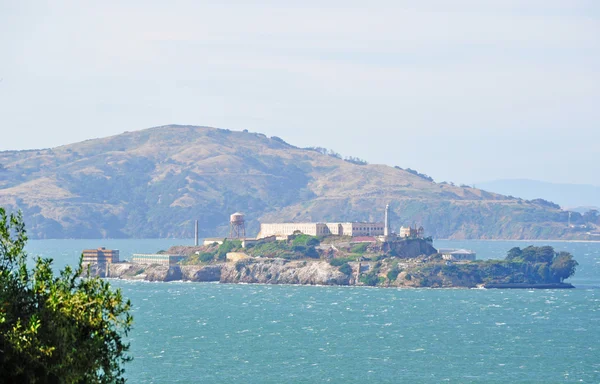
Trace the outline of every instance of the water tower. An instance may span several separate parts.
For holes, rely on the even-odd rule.
[[[236,212],[230,216],[230,233],[229,238],[245,238],[245,222],[243,213]]]

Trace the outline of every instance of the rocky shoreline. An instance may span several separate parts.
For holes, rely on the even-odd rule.
[[[536,284],[520,283],[490,283],[484,285],[484,288],[489,289],[571,289],[575,288],[572,284],[568,283],[540,283]]]
[[[341,272],[335,267],[324,261],[290,261],[275,259],[267,259],[259,262],[239,261],[235,263],[222,263],[203,265],[144,265],[125,262],[107,265],[92,264],[90,269],[93,276],[128,280],[159,281],[167,282],[172,281],[238,283],[283,284],[318,285],[352,285],[356,283],[354,276],[350,276]]]
[[[347,264],[352,268],[345,273],[328,262],[320,260],[310,260],[291,261],[280,259],[246,259],[235,262],[229,262],[201,265],[144,265],[125,262],[106,265],[91,264],[90,271],[93,276],[127,280],[150,281],[177,281],[261,284],[323,285],[338,286],[372,286],[417,288],[421,287],[444,288],[474,288],[482,286],[482,282],[474,275],[464,274],[448,275],[438,272],[422,272],[420,268],[408,264],[396,265],[378,262],[351,262]]]

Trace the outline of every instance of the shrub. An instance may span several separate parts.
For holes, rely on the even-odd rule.
[[[310,258],[317,258],[317,260],[320,256],[318,252],[314,246],[309,246],[306,250],[304,254],[306,256]]]
[[[349,261],[352,261],[348,258],[334,258],[329,261],[330,265],[335,266],[341,266]]]
[[[292,251],[296,252],[305,253],[307,249],[307,247],[303,245],[293,245],[292,247]]]
[[[273,242],[259,242],[251,249],[246,249],[252,256],[261,257],[286,257],[283,255],[288,255],[293,252],[292,248],[284,241],[277,241]]]
[[[361,276],[359,280],[364,284],[368,286],[376,286],[380,281],[379,277],[376,272],[377,271],[373,271]]]
[[[352,269],[350,265],[346,262],[339,267],[339,271],[345,274],[346,275],[350,276],[352,273]]]
[[[214,259],[214,255],[213,254],[208,252],[205,252],[199,255],[199,260],[206,263],[211,261]]]
[[[387,273],[387,277],[389,281],[393,281],[392,282],[396,280],[400,272],[401,271],[397,268],[393,268]]]
[[[363,254],[365,253],[369,245],[369,243],[361,243],[352,247],[351,250],[352,253]]]
[[[292,246],[307,246],[305,247],[313,246],[317,246],[321,243],[317,237],[304,234],[298,234],[300,235],[296,235],[292,241]]]
[[[233,251],[238,250],[242,248],[242,245],[240,240],[224,240],[224,241],[219,247],[216,253],[216,256],[218,260],[222,261],[226,259],[226,254]]]

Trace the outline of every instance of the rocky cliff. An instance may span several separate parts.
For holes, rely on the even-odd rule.
[[[225,283],[249,283],[282,284],[321,285],[348,285],[355,282],[351,277],[339,271],[339,269],[324,261],[288,261],[275,259],[259,260],[246,259],[235,263],[228,263],[224,264],[221,270],[221,277],[220,282]]]
[[[354,280],[326,262],[320,261],[289,261],[277,259],[267,259],[258,261],[247,259],[234,263],[223,263],[203,266],[195,265],[172,266],[154,265],[144,265],[129,263],[121,263],[109,265],[107,270],[106,266],[93,265],[91,269],[92,275],[130,280],[159,281],[173,281],[177,280],[197,282],[246,283],[281,284],[322,285],[350,285]]]
[[[281,259],[262,259],[250,258],[237,261],[203,265],[182,265],[168,266],[121,263],[105,266],[91,265],[91,275],[129,280],[213,282],[228,283],[269,284],[326,285],[348,285],[413,288],[469,288],[480,287],[486,284],[491,287],[498,284],[503,287],[520,286],[525,282],[532,286],[540,286],[549,282],[541,279],[527,281],[525,274],[532,268],[522,263],[514,263],[498,261],[481,261],[450,264],[426,257],[420,257],[412,259],[403,259],[393,258],[380,261],[350,262],[346,266],[336,267],[325,261],[315,260],[289,261]]]

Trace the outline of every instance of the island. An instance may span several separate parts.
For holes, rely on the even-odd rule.
[[[563,251],[557,252],[550,246],[533,246],[511,248],[503,260],[475,260],[475,254],[464,250],[438,250],[433,247],[431,238],[409,236],[393,241],[380,241],[373,237],[315,236],[297,233],[280,240],[269,238],[251,241],[222,239],[196,246],[176,246],[153,255],[134,255],[132,262],[88,262],[90,274],[103,277],[133,280],[237,283],[364,286],[421,288],[574,288],[563,280],[573,275],[578,264],[571,254]]]

